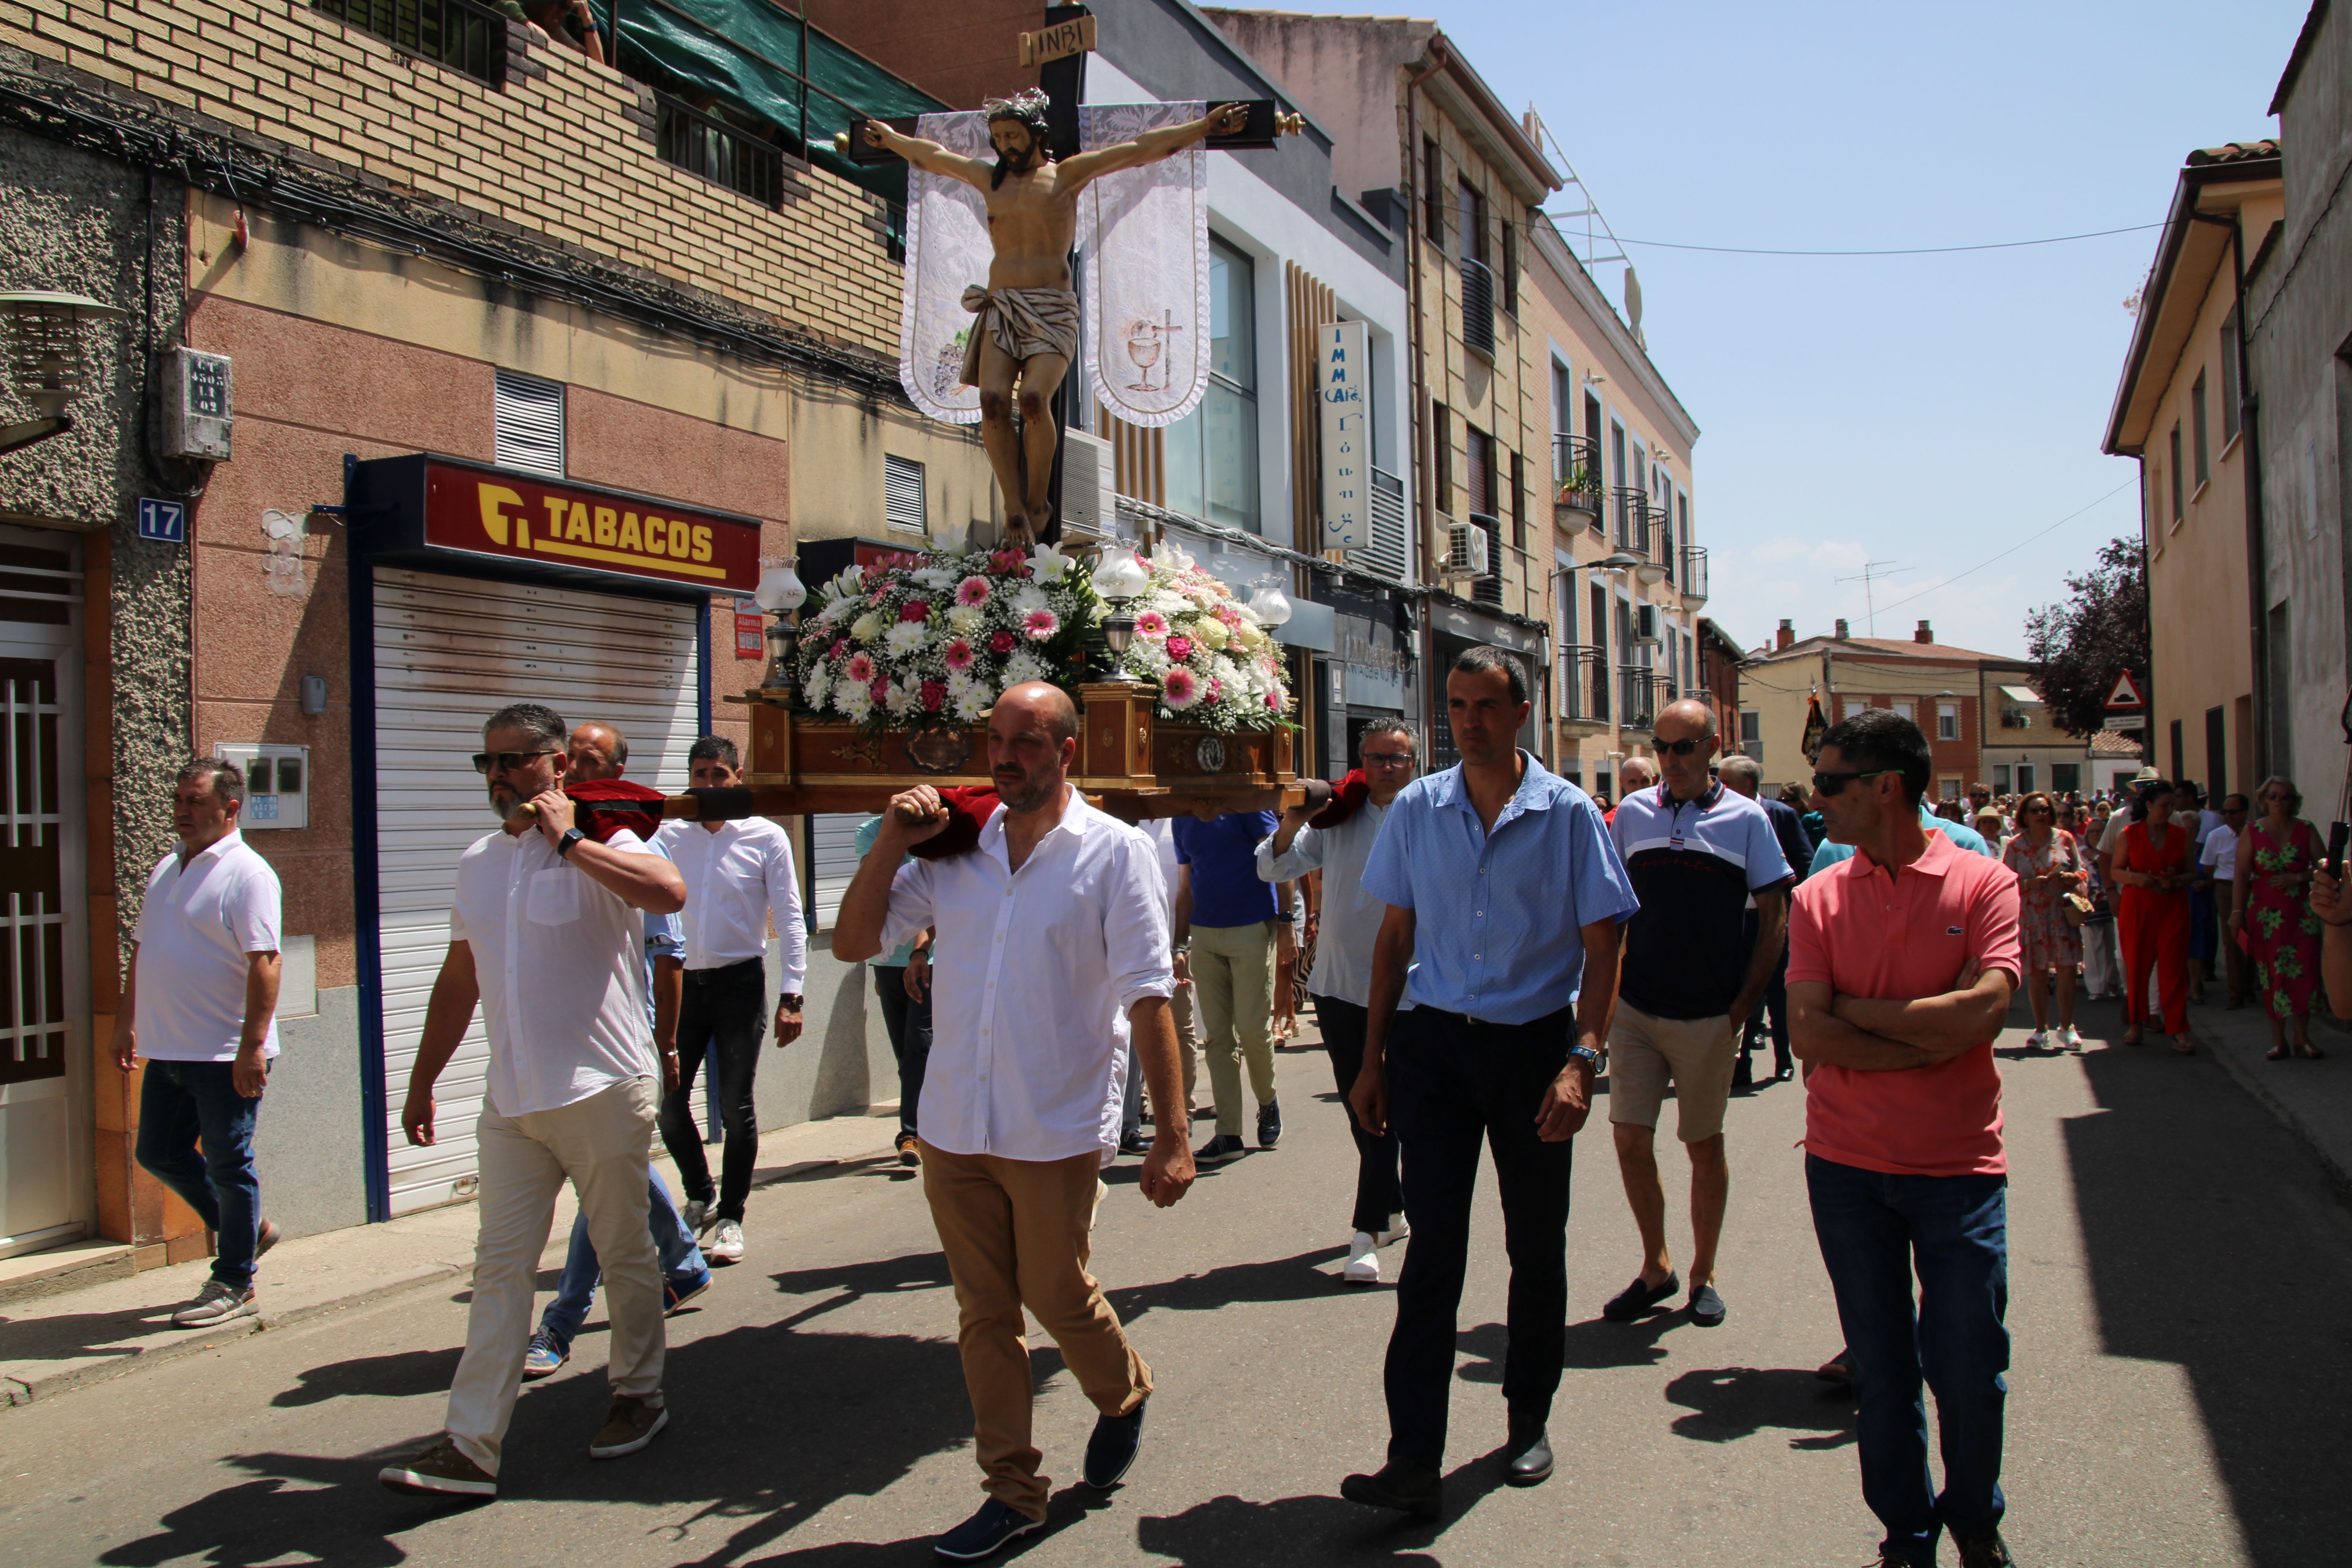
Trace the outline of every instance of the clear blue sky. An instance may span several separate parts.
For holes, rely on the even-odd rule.
[[[1448,0],[1408,13],[1434,18],[1508,108],[1537,107],[1621,237],[1760,247],[1879,249],[2023,239],[2160,222],[2189,149],[2277,133],[2265,110],[2307,7],[2304,0],[1966,6],[1717,4],[1562,5],[1557,0]],[[1650,353],[1701,427],[1693,475],[1699,540],[1713,551],[1712,616],[1750,647],[1789,616],[1801,636],[1826,632],[1838,615],[1864,633],[1863,584],[1834,583],[1876,559],[1910,568],[1877,586],[1879,636],[1906,637],[1927,616],[1942,642],[2021,654],[2025,611],[2063,595],[2063,574],[2089,565],[2104,541],[2136,529],[2136,465],[2097,450],[2133,322],[2121,303],[2141,286],[2159,235],[2154,229],[2073,244],[1942,257],[1796,259],[1627,247],[1640,273]],[[2121,487],[2127,487],[2040,541],[1948,587],[1943,582]],[[1383,6],[1289,0],[1288,10],[1399,14]],[[1604,267],[1598,280],[1622,307],[1622,267]]]

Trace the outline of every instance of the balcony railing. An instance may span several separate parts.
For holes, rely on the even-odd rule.
[[[1605,723],[1611,710],[1609,679],[1605,650],[1593,645],[1569,644],[1559,647],[1559,719],[1570,725],[1595,725]]]
[[[1406,581],[1408,562],[1409,519],[1402,478],[1375,468],[1371,470],[1372,481],[1370,496],[1370,543],[1357,554],[1364,566],[1393,580]]]
[[[400,48],[431,59],[495,88],[502,88],[507,80],[508,17],[474,0],[311,0],[314,9],[380,37]]]
[[[1653,673],[1647,667],[1622,665],[1616,670],[1616,702],[1620,726],[1624,729],[1646,731],[1653,728],[1657,706],[1653,694]]]
[[[1462,285],[1463,340],[1467,348],[1491,361],[1495,353],[1495,282],[1492,272],[1485,264],[1466,258],[1460,259]]]
[[[1565,486],[1581,471],[1588,479],[1589,487],[1596,490],[1602,488],[1601,480],[1601,464],[1598,443],[1585,437],[1563,432],[1553,435],[1553,479],[1556,489]]]
[[[1615,546],[1619,549],[1647,556],[1651,552],[1651,521],[1646,493],[1638,488],[1619,486],[1612,489],[1615,523]]]
[[[1695,612],[1706,603],[1709,595],[1709,552],[1705,546],[1686,545],[1682,549],[1683,571],[1680,585],[1684,609],[1687,612]]]
[[[775,144],[660,92],[656,92],[656,153],[662,160],[772,207],[780,205],[782,191],[782,153]]]

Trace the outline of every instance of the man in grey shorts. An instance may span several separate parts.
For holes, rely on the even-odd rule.
[[[1691,1159],[1692,1248],[1688,1310],[1695,1324],[1711,1327],[1723,1322],[1727,1309],[1714,1285],[1714,1267],[1729,1189],[1723,1126],[1739,1039],[1777,968],[1794,879],[1769,818],[1756,802],[1710,778],[1709,763],[1717,744],[1714,710],[1705,703],[1683,700],[1658,714],[1654,734],[1663,781],[1623,795],[1610,827],[1641,904],[1627,931],[1619,1004],[1610,1033],[1610,1112],[1621,1173],[1644,1252],[1640,1276],[1602,1309],[1605,1319],[1624,1322],[1640,1317],[1680,1289],[1664,1236],[1665,1202],[1654,1152],[1654,1131],[1670,1080],[1677,1101],[1677,1132]],[[1751,949],[1746,931],[1747,906],[1752,895],[1759,930]]]

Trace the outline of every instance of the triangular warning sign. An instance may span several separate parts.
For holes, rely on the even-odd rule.
[[[2126,669],[2119,672],[2117,679],[2104,705],[2110,710],[2135,710],[2146,708],[2145,700],[2130,671]]]

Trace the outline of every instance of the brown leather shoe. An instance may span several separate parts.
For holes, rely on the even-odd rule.
[[[497,1479],[465,1455],[446,1436],[408,1460],[382,1468],[378,1480],[393,1491],[412,1495],[459,1497],[489,1500],[497,1496]]]
[[[667,1424],[667,1407],[637,1395],[615,1394],[604,1425],[588,1450],[592,1459],[616,1458],[643,1449]]]

